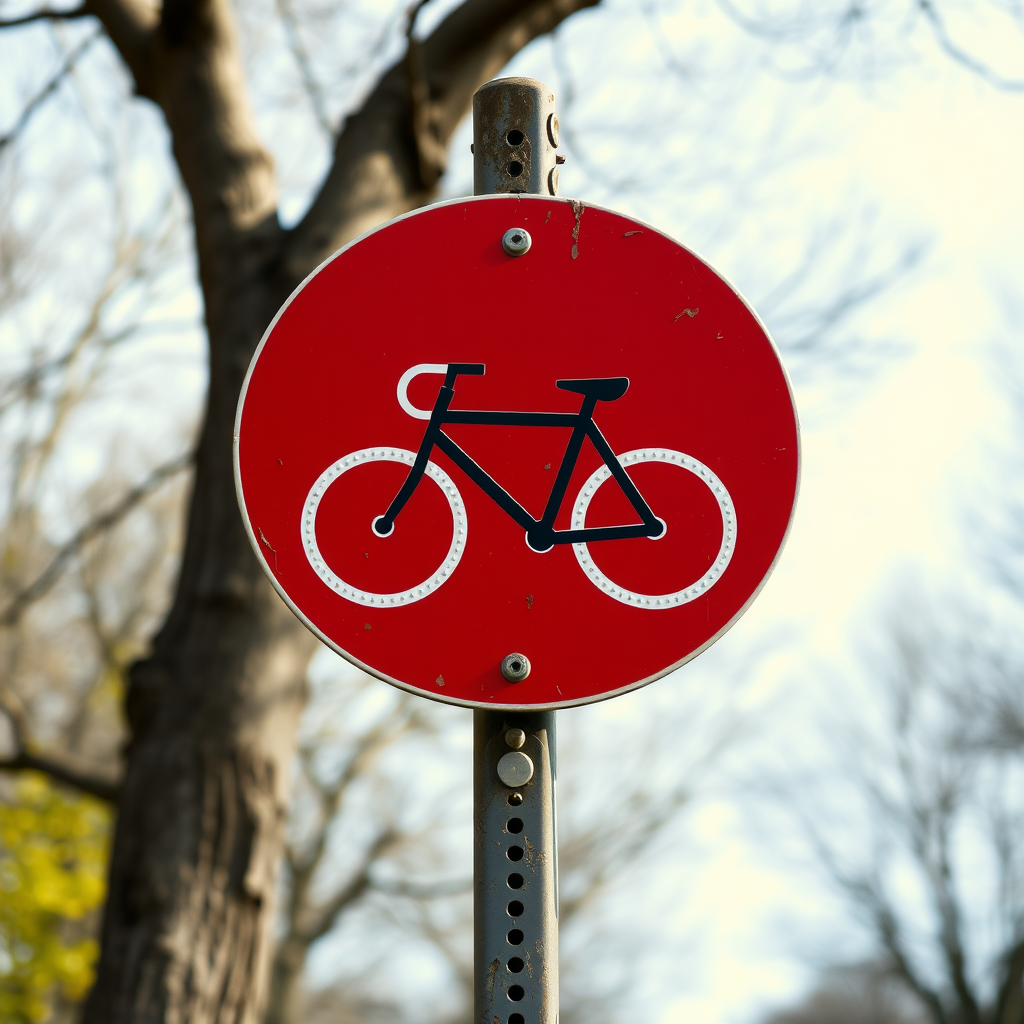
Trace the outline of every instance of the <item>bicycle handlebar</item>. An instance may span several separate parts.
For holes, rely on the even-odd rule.
[[[407,392],[410,383],[417,375],[429,373],[445,374],[445,387],[452,388],[458,375],[485,375],[485,364],[456,363],[442,364],[421,363],[411,367],[403,373],[398,383],[397,392],[398,401],[402,409],[410,416],[416,419],[430,420],[431,410],[416,408],[409,400]]]
[[[449,381],[453,381],[459,375],[485,375],[485,364],[455,363],[449,363],[448,368],[447,377]]]

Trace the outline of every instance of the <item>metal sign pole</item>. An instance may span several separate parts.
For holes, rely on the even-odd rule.
[[[474,710],[474,1021],[478,1024],[558,1024],[558,917],[555,811],[555,712],[512,712]],[[544,84],[527,78],[508,78],[487,83],[474,95],[474,190],[476,195],[508,193],[557,195],[558,127],[553,96]],[[528,652],[507,656],[501,670],[510,681],[524,678],[529,670]]]

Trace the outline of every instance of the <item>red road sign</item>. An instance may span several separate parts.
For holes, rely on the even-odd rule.
[[[434,699],[478,707],[562,707],[603,699],[652,681],[698,654],[733,624],[763,585],[781,549],[792,515],[798,480],[798,427],[788,382],[769,335],[734,289],[693,253],[651,227],[599,208],[556,198],[489,196],[443,203],[392,221],[338,252],[290,297],[261,342],[242,391],[236,429],[236,480],[251,541],[273,583],[298,616],[334,650],[384,680]],[[502,676],[502,660],[512,652],[527,656],[530,675],[516,683]],[[526,254],[512,257],[501,244],[508,229],[524,230],[532,241]]]

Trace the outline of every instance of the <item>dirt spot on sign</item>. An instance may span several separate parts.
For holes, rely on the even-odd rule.
[[[581,224],[581,219],[585,208],[583,202],[578,200],[573,200],[572,205],[575,216],[575,223],[572,232],[573,243],[571,251],[571,258],[575,260],[578,256],[579,251],[578,246],[578,242]]]

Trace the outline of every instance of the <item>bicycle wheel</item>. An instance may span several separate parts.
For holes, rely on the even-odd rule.
[[[341,597],[358,604],[379,607],[396,607],[413,603],[427,597],[443,585],[457,566],[465,549],[467,530],[467,519],[465,505],[457,487],[446,472],[429,460],[424,475],[435,482],[446,500],[451,513],[451,540],[446,554],[440,565],[422,581],[412,586],[390,592],[376,592],[348,582],[332,569],[321,552],[317,537],[317,514],[328,489],[348,472],[375,462],[401,463],[412,467],[416,457],[415,453],[399,448],[372,448],[355,451],[338,460],[324,471],[311,487],[303,508],[301,531],[304,550],[310,565],[322,581]],[[379,513],[386,508],[386,500]]]
[[[623,467],[645,463],[662,463],[682,469],[694,475],[709,489],[720,512],[722,521],[721,543],[711,565],[700,577],[677,590],[658,594],[641,593],[616,584],[598,567],[586,543],[573,543],[573,550],[580,565],[589,580],[604,593],[616,600],[640,608],[654,610],[677,607],[704,595],[721,577],[732,557],[735,547],[737,531],[736,512],[731,496],[722,481],[704,464],[681,452],[658,448],[646,448],[625,453],[616,457]],[[584,529],[588,509],[599,489],[612,475],[608,466],[602,466],[583,485],[574,505],[572,519],[573,529]],[[643,538],[627,543],[643,544]]]

